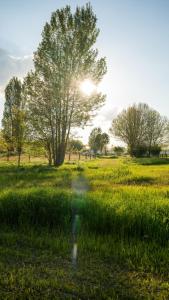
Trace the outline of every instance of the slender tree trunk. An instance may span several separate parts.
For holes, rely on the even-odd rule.
[[[50,167],[52,164],[52,158],[51,151],[49,151],[48,156],[48,161]]]
[[[148,152],[149,158],[151,155],[152,141],[151,143],[150,141]]]
[[[20,167],[21,155],[21,151],[18,151],[18,167]]]
[[[7,149],[7,161],[9,161],[10,153],[9,149],[8,151]]]
[[[47,141],[46,144],[47,155],[49,166],[52,165],[52,143],[49,141]]]

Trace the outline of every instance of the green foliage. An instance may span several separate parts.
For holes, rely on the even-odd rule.
[[[168,133],[168,126],[169,122],[167,118],[162,116],[155,110],[150,108],[147,104],[143,103],[134,104],[125,109],[112,121],[112,125],[111,129],[110,129],[113,135],[120,139],[127,144],[129,152],[131,156],[144,156],[146,153],[150,156],[153,152],[153,148],[161,145],[166,140]]]
[[[45,154],[45,150],[42,142],[40,141],[27,141],[29,142],[25,143],[24,148],[24,153],[34,157],[39,157]]]
[[[17,77],[13,77],[9,82],[5,90],[5,100],[3,117],[2,122],[3,130],[3,134],[5,141],[7,145],[8,152],[12,150],[13,152],[16,148],[16,150],[18,154],[18,167],[20,164],[20,156],[22,152],[24,141],[25,135],[24,137],[25,127],[25,120],[24,101],[22,93],[22,86],[21,82]]]
[[[81,151],[84,147],[83,143],[82,142],[82,141],[75,139],[71,139],[68,141],[67,150],[67,151],[72,152],[77,152]]]
[[[119,156],[123,154],[125,150],[125,148],[120,146],[115,146],[113,149],[113,150],[117,156]]]
[[[49,155],[54,165],[60,166],[64,161],[66,148],[70,133],[70,130],[74,127],[84,126],[92,117],[91,113],[100,107],[105,100],[105,96],[95,90],[91,95],[85,95],[80,90],[80,85],[84,80],[89,78],[97,85],[101,80],[106,72],[106,65],[105,58],[98,58],[98,50],[94,48],[99,32],[97,25],[97,19],[89,3],[84,6],[76,8],[75,12],[72,12],[69,5],[52,13],[50,22],[45,24],[42,34],[42,39],[34,56],[35,72],[29,73],[25,80],[24,85],[25,95],[26,95],[29,120],[29,127],[32,131],[34,135],[41,139],[48,150]]]
[[[104,147],[109,143],[109,137],[107,133],[102,133],[102,132],[101,128],[94,128],[91,132],[89,138],[89,145],[91,149],[95,154],[99,151],[102,152]]]
[[[7,144],[4,137],[3,132],[4,131],[0,130],[0,153],[3,153],[7,151]]]

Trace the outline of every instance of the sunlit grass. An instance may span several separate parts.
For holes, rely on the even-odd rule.
[[[6,296],[5,288],[9,287],[9,295],[32,295],[37,297],[39,290],[42,296],[57,293],[59,299],[63,299],[63,295],[67,294],[70,300],[73,294],[78,297],[102,299],[129,299],[140,299],[142,293],[147,300],[150,296],[156,299],[167,299],[167,292],[169,295],[168,270],[169,260],[168,256],[169,244],[169,164],[152,161],[138,160],[126,159],[100,159],[64,164],[61,168],[49,167],[45,164],[24,164],[19,170],[16,165],[5,162],[0,162],[0,239],[1,243],[0,250],[1,257],[0,266],[2,276],[0,284]],[[80,217],[80,227],[78,235],[78,270],[76,276],[72,278],[71,255],[71,240],[72,220],[74,208]],[[78,190],[79,177],[84,179],[85,189],[79,187],[80,194]],[[18,284],[22,285],[23,291],[19,291]],[[109,282],[113,282],[113,287],[109,287]],[[6,264],[6,270],[3,274],[4,264]],[[93,288],[93,279],[97,288]],[[83,277],[84,284],[80,284]]]

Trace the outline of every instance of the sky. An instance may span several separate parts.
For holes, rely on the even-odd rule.
[[[91,0],[90,2],[97,16],[100,33],[96,46],[99,51],[99,55],[106,57],[108,71],[102,82],[102,86],[103,92],[107,95],[104,107],[97,113],[92,126],[88,126],[83,130],[76,131],[77,137],[82,138],[86,144],[92,127],[101,126],[103,130],[108,132],[113,118],[124,108],[133,103],[145,102],[158,111],[163,115],[169,116],[169,0],[108,0],[102,1]],[[74,10],[77,5],[85,5],[87,1],[43,0],[0,0],[0,119],[2,118],[4,98],[4,88],[10,78],[15,75],[23,78],[26,74],[33,66],[32,60],[33,54],[41,40],[41,33],[45,22],[50,20],[51,13],[57,9],[69,4]],[[112,143],[118,143],[114,139]]]

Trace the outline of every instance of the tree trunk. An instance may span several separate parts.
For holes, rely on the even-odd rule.
[[[48,159],[48,163],[50,167],[52,164],[52,148],[51,150],[52,146],[50,142],[47,142],[46,149],[47,147],[47,152],[48,156],[47,154]]]
[[[10,150],[8,148],[7,153],[7,160],[9,163],[10,157]]]
[[[21,151],[18,151],[18,167],[20,167],[21,155]]]
[[[52,155],[50,147],[49,146],[48,155],[48,163],[50,167],[52,164]]]
[[[61,166],[64,162],[66,149],[65,145],[61,144],[60,144],[58,148],[57,155],[56,157],[55,155],[55,158],[54,165],[58,167],[59,166]]]

